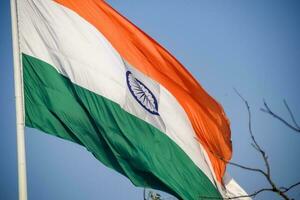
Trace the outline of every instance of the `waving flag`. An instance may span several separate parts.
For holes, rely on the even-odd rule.
[[[82,145],[104,164],[129,178],[134,185],[153,188],[168,192],[181,199],[200,199],[200,197],[212,197],[219,198],[225,195],[222,188],[229,182],[222,180],[227,166],[219,157],[229,160],[232,154],[229,123],[220,105],[211,97],[206,92],[186,69],[160,45],[118,13],[105,2],[98,0],[18,0],[18,20],[20,49],[22,59],[26,126],[39,129],[45,132]],[[231,179],[231,183],[227,189],[233,192],[245,192]]]

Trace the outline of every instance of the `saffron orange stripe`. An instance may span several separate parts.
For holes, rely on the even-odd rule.
[[[212,164],[218,181],[221,182],[223,176],[227,165],[217,157],[220,156],[226,160],[230,160],[232,154],[230,126],[228,121],[220,104],[213,99],[200,85],[179,61],[178,61],[160,45],[103,1],[84,0],[56,0],[56,2],[72,10],[85,19],[97,29],[109,40],[112,45],[120,54],[127,61],[133,66],[162,85],[171,92],[185,110],[190,120],[198,139],[206,150]]]

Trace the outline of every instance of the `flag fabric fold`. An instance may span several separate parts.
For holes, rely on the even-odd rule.
[[[200,85],[193,77],[175,58],[156,42],[118,13],[104,1],[80,0],[18,0],[18,14],[19,39],[23,71],[25,111],[26,126],[39,129],[47,133],[82,145],[104,164],[129,178],[134,185],[153,188],[165,191],[181,199],[201,199],[201,197],[220,198],[225,195],[222,179],[226,169],[226,164],[219,157],[229,161],[232,155],[229,123],[222,108]],[[238,184],[230,184],[227,190],[237,188]],[[239,193],[245,192],[240,188]]]

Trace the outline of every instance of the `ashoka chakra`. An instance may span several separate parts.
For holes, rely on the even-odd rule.
[[[129,90],[136,101],[145,109],[152,114],[157,115],[159,115],[158,110],[158,104],[156,99],[153,93],[148,89],[146,85],[143,84],[140,80],[136,79],[130,71],[127,71],[126,73],[126,77],[127,83]]]

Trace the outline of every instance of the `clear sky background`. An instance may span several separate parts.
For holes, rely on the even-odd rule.
[[[125,1],[115,0],[108,0],[111,5],[164,46],[188,68],[208,92],[222,104],[231,123],[233,147],[233,161],[255,167],[265,167],[259,155],[250,145],[250,139],[247,127],[247,111],[243,103],[233,91],[233,87],[237,88],[249,102],[253,113],[253,123],[254,133],[259,143],[269,155],[273,179],[280,185],[286,186],[300,180],[300,134],[292,131],[274,119],[258,110],[263,106],[263,98],[267,101],[272,109],[288,119],[288,114],[284,107],[282,100],[286,99],[300,124],[300,1],[282,0],[153,0],[130,0]],[[129,180],[110,169],[106,168],[81,146],[48,135],[34,129],[26,128],[26,150],[29,199],[36,200],[65,200],[69,199],[76,200],[119,199],[141,200],[143,190],[132,185]],[[17,199],[17,167],[15,121],[14,92],[10,19],[10,9],[8,0],[0,0],[0,141],[0,200],[12,200]],[[229,166],[228,171],[246,191],[250,193],[267,185],[265,181],[257,174]],[[280,199],[274,195],[266,193],[260,195],[255,199]],[[300,199],[300,186],[289,193],[293,198]]]

